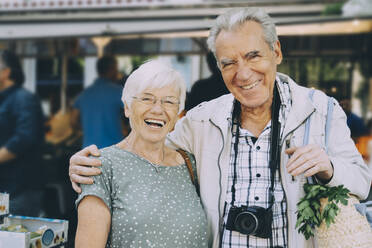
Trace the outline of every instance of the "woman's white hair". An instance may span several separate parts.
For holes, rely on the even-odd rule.
[[[144,63],[137,69],[131,73],[126,82],[122,92],[122,96],[121,100],[129,109],[132,103],[133,97],[141,93],[146,89],[154,89],[161,88],[165,86],[174,85],[179,89],[179,101],[180,101],[178,114],[184,109],[185,104],[186,92],[186,88],[184,80],[180,73],[168,65],[164,62],[158,59],[154,60],[150,60]]]
[[[263,30],[263,35],[265,40],[271,49],[274,50],[275,43],[278,39],[277,35],[274,21],[272,19],[263,9],[259,8],[249,7],[251,8],[239,8],[230,10],[224,13],[217,17],[213,26],[211,27],[209,36],[207,40],[208,47],[214,54],[216,56],[215,42],[218,35],[222,30],[230,31],[242,25],[248,21],[254,21],[260,24]]]

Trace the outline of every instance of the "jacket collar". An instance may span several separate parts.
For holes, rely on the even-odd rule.
[[[290,77],[286,75],[281,73],[277,73],[277,80],[281,82],[287,82],[289,85],[292,101],[292,105],[286,121],[282,138],[284,137],[289,133],[295,129],[305,121],[315,110],[314,106],[308,95],[309,91],[308,88],[302,87],[296,84]],[[233,107],[234,96],[231,93],[219,99],[218,104],[218,110],[212,115],[210,119],[213,123],[221,128],[221,130],[227,130],[229,127],[230,120]]]
[[[291,132],[299,126],[315,111],[315,107],[309,97],[309,88],[302,87],[297,84],[288,76],[284,74],[278,73],[278,77],[280,77],[282,81],[287,81],[290,89],[292,101],[292,105],[285,124],[283,135],[282,137],[286,137],[287,134]]]

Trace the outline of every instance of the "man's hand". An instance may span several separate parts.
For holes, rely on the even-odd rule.
[[[327,182],[332,178],[333,174],[333,168],[327,154],[322,148],[314,144],[301,147],[292,147],[286,150],[287,154],[291,155],[291,156],[286,167],[288,171],[292,176],[296,176],[304,173],[304,177],[309,177],[315,175],[323,182]]]
[[[77,183],[86,184],[92,184],[94,183],[93,179],[87,176],[92,176],[100,174],[102,170],[93,167],[101,166],[101,160],[87,157],[90,155],[98,157],[100,154],[98,149],[96,145],[91,145],[76,153],[70,158],[69,173],[71,183],[73,188],[77,193],[81,193],[81,189]],[[94,166],[92,167],[89,166]]]

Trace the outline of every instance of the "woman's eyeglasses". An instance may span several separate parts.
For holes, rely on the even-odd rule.
[[[152,106],[150,105],[155,105],[158,100],[160,100],[161,106],[168,109],[172,109],[177,108],[180,102],[179,101],[176,97],[169,96],[163,97],[159,99],[153,95],[149,94],[145,94],[147,95],[137,96],[139,97],[133,97],[133,99],[135,99],[144,104],[147,105]]]

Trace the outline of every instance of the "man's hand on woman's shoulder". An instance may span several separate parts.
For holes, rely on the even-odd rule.
[[[69,171],[69,175],[71,183],[73,188],[77,193],[81,193],[81,189],[78,184],[93,184],[94,180],[88,176],[93,176],[101,174],[101,169],[95,167],[101,166],[101,162],[99,159],[88,157],[91,156],[96,156],[96,157],[100,156],[100,152],[96,145],[91,145],[76,153],[70,158]]]

